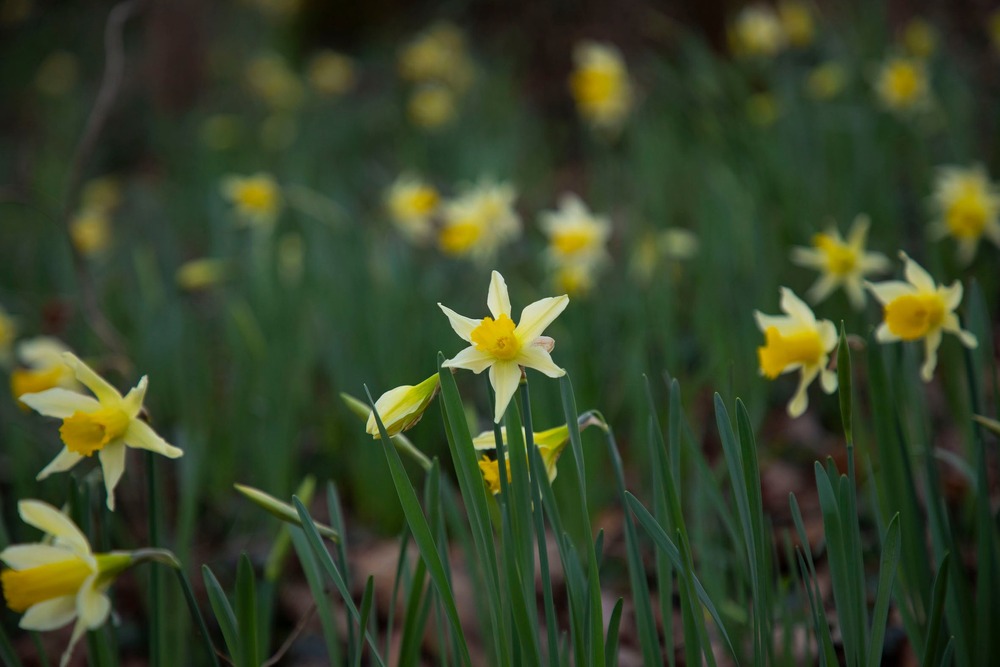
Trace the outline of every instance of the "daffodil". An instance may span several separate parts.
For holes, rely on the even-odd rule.
[[[61,419],[60,435],[65,447],[37,476],[40,481],[53,473],[67,471],[83,459],[97,453],[102,467],[107,495],[107,505],[112,511],[115,507],[114,490],[124,472],[127,447],[143,449],[171,458],[177,458],[183,454],[182,450],[167,443],[139,416],[148,384],[147,378],[143,376],[136,387],[123,397],[116,389],[72,353],[64,353],[63,360],[73,371],[77,380],[89,389],[96,398],[61,388],[53,388],[37,393],[24,394],[19,399],[40,414]]]
[[[12,357],[12,350],[13,344],[17,336],[17,326],[16,321],[0,304],[0,366],[6,366],[10,364]]]
[[[419,85],[411,95],[409,101],[407,109],[411,121],[419,127],[432,130],[446,126],[457,116],[457,97],[451,88],[437,83]]]
[[[320,94],[326,96],[339,96],[348,92],[355,86],[356,76],[353,60],[348,56],[329,50],[323,50],[313,55],[308,64],[307,76],[311,87]]]
[[[890,265],[888,258],[880,253],[866,252],[865,247],[870,221],[866,215],[858,215],[855,220],[845,242],[836,226],[831,226],[826,232],[817,234],[813,238],[812,248],[798,247],[792,249],[792,261],[799,265],[819,271],[821,275],[808,292],[809,299],[814,303],[819,303],[839,287],[843,287],[853,307],[858,310],[864,307],[864,279],[868,274],[887,271]]]
[[[391,437],[410,429],[418,423],[439,389],[439,375],[436,373],[415,386],[409,385],[399,386],[383,394],[375,403],[375,409],[378,413],[387,433]],[[375,440],[380,438],[374,411],[368,415],[366,430]]]
[[[568,193],[561,197],[558,211],[545,211],[540,216],[540,225],[549,242],[549,253],[552,260],[558,265],[566,263],[582,263],[593,264],[603,262],[607,256],[606,243],[611,231],[611,227],[607,217],[593,214],[578,196]]]
[[[938,238],[951,236],[957,241],[959,257],[963,263],[970,263],[974,257],[981,238],[985,237],[1000,247],[1000,193],[981,165],[969,168],[945,167],[939,170],[936,178],[932,197],[937,216],[931,225],[931,233]]]
[[[922,18],[912,18],[904,27],[902,35],[902,43],[907,53],[915,58],[926,59],[933,55],[937,45],[937,31],[931,23]]]
[[[930,98],[930,90],[927,73],[922,61],[916,59],[899,56],[892,56],[885,61],[878,72],[875,84],[875,91],[882,105],[889,110],[898,113],[913,111],[927,105]]]
[[[70,350],[59,340],[49,337],[38,337],[21,341],[16,347],[16,355],[21,366],[11,371],[11,392],[15,400],[26,393],[36,393],[59,386],[68,389],[77,389],[79,385],[72,370],[66,363],[62,355]],[[27,406],[19,401],[19,405],[27,410]]]
[[[926,382],[931,381],[937,362],[937,353],[944,331],[956,335],[962,344],[973,349],[978,343],[974,335],[962,329],[955,311],[961,302],[963,294],[962,284],[957,280],[947,287],[937,284],[927,271],[901,251],[900,255],[905,264],[904,274],[906,281],[890,281],[866,284],[884,308],[884,320],[876,331],[876,338],[879,342],[914,341],[923,339],[925,347],[925,361],[921,368],[921,378]]]
[[[847,81],[847,71],[843,65],[835,61],[828,61],[817,66],[810,71],[806,81],[806,90],[813,99],[823,101],[832,99],[838,96],[844,89]]]
[[[787,407],[788,414],[793,418],[801,415],[808,406],[807,388],[819,374],[823,390],[829,394],[837,388],[837,375],[827,367],[830,354],[837,343],[837,330],[830,320],[818,321],[810,308],[789,289],[782,286],[780,306],[785,315],[774,316],[755,311],[755,317],[759,328],[765,335],[765,345],[757,348],[761,374],[772,380],[785,373],[800,370],[800,380],[796,391]]]
[[[570,299],[566,295],[544,298],[529,305],[522,310],[518,324],[511,319],[511,306],[505,281],[499,272],[493,270],[487,300],[487,305],[491,315],[478,320],[461,316],[440,303],[438,305],[448,318],[454,331],[470,345],[443,363],[443,367],[468,369],[477,374],[488,368],[490,380],[496,395],[494,422],[499,423],[520,381],[522,367],[535,369],[550,377],[560,377],[566,372],[554,364],[543,342],[551,343],[551,339],[541,340],[543,331],[565,308]]]
[[[432,219],[440,204],[440,196],[434,187],[411,175],[403,174],[388,189],[384,198],[386,208],[394,225],[412,242],[421,243],[427,240],[433,232]]]
[[[262,101],[274,110],[292,111],[300,107],[304,97],[303,85],[281,56],[273,53],[266,53],[253,57],[246,66],[245,77],[250,90]]]
[[[69,229],[72,242],[77,251],[82,255],[88,257],[100,254],[109,247],[111,239],[111,221],[109,213],[105,210],[95,209],[84,209],[71,220]]]
[[[225,259],[211,258],[201,258],[186,262],[179,267],[175,275],[176,284],[183,290],[191,292],[201,291],[225,281],[230,275],[232,271],[231,261]]]
[[[446,254],[459,257],[469,257],[482,263],[490,262],[499,248],[517,237],[521,231],[521,219],[513,207],[517,194],[511,184],[497,183],[486,179],[454,199],[446,202],[442,208],[442,226],[438,238],[439,246]]]
[[[746,57],[774,57],[785,47],[787,38],[780,19],[773,9],[766,5],[754,5],[743,8],[729,28],[729,39],[731,48],[736,55]]]
[[[439,22],[429,27],[403,48],[399,56],[399,73],[405,79],[419,84],[436,83],[441,84],[458,93],[465,91],[474,79],[474,67],[466,49],[464,35],[458,27],[446,22]]]
[[[580,115],[595,128],[609,132],[617,132],[630,112],[633,104],[632,87],[624,60],[617,48],[609,44],[587,41],[576,45],[573,56],[575,68],[571,75],[569,85]]]
[[[113,213],[120,205],[123,197],[121,180],[113,175],[106,175],[89,180],[82,188],[80,198],[81,208],[89,210],[103,211],[107,213]]]
[[[268,174],[261,173],[247,177],[233,176],[226,177],[222,184],[222,193],[232,203],[241,222],[252,226],[266,228],[273,226],[282,207],[283,201],[280,188],[275,180]]]
[[[786,0],[778,5],[778,14],[782,30],[790,45],[797,48],[803,48],[812,43],[814,35],[814,21],[811,11],[806,3],[799,0]]]
[[[23,500],[18,503],[19,514],[24,522],[52,536],[50,542],[13,545],[0,552],[0,558],[7,566],[0,574],[5,602],[13,612],[23,613],[19,626],[25,630],[43,631],[54,630],[76,620],[68,647],[62,657],[61,666],[68,664],[74,648],[85,631],[98,629],[108,618],[112,604],[106,592],[116,577],[134,562],[133,554],[128,552],[93,553],[87,538],[72,521],[52,506],[38,500]]]

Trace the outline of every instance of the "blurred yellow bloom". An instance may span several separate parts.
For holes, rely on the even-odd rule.
[[[0,553],[0,558],[7,566],[0,574],[5,602],[12,611],[23,614],[19,626],[25,630],[43,631],[54,630],[76,620],[69,644],[60,662],[61,667],[67,666],[76,644],[85,631],[98,629],[108,618],[111,606],[107,591],[114,579],[135,562],[131,552],[94,553],[86,537],[72,521],[52,506],[38,500],[23,500],[17,504],[22,521],[51,535],[51,541],[9,546]]]
[[[968,265],[974,257],[980,241],[984,236],[1000,247],[1000,193],[982,166],[974,166],[969,168],[953,167],[944,167],[939,170],[935,180],[932,198],[937,217],[931,224],[931,234],[939,239],[949,235],[957,241],[960,260]]]
[[[394,225],[412,242],[421,243],[429,239],[433,232],[432,219],[439,206],[440,196],[434,187],[411,175],[403,174],[397,178],[389,188],[384,196],[385,206]]]
[[[84,458],[98,453],[105,480],[108,509],[115,510],[114,490],[124,471],[127,447],[144,449],[172,458],[180,457],[184,452],[164,441],[140,416],[148,382],[144,375],[136,386],[124,398],[116,389],[72,353],[64,353],[63,360],[72,369],[78,381],[88,388],[97,398],[60,388],[21,395],[20,400],[40,414],[61,419],[60,436],[65,446],[52,462],[39,473],[37,479],[41,480],[53,473],[67,471]]]
[[[501,483],[499,473],[499,461],[483,455],[478,463],[485,485],[492,495],[498,495],[501,490]],[[510,458],[505,461],[506,465],[507,481],[510,482],[511,478]]]
[[[496,395],[494,422],[499,423],[520,381],[522,367],[535,369],[551,377],[560,377],[566,372],[554,364],[546,347],[540,344],[543,331],[565,308],[570,300],[566,295],[544,298],[525,307],[517,324],[510,318],[511,306],[505,281],[499,272],[493,270],[486,304],[493,316],[477,320],[461,316],[439,303],[439,307],[446,314],[454,331],[470,345],[444,363],[443,367],[468,369],[478,374],[489,367],[490,379]]]
[[[455,117],[457,113],[457,102],[455,93],[449,87],[435,83],[422,85],[416,88],[411,95],[407,106],[410,119],[415,125],[427,129],[434,129],[442,127],[450,123]]]
[[[120,180],[110,174],[87,181],[82,188],[80,199],[82,209],[101,211],[111,213],[120,206],[122,199],[122,186]]]
[[[730,47],[735,55],[745,57],[774,57],[786,46],[786,36],[780,19],[771,7],[766,5],[753,5],[742,9],[728,29]]]
[[[9,315],[2,305],[0,305],[0,366],[8,366],[12,359],[12,347],[17,335],[17,325],[15,319]]]
[[[902,44],[908,55],[920,59],[927,59],[934,53],[938,39],[937,32],[931,23],[922,18],[912,18],[904,27],[902,35]]]
[[[842,65],[834,61],[828,61],[817,66],[810,71],[806,83],[806,90],[813,99],[824,101],[829,100],[839,95],[845,88],[847,81],[847,69]]]
[[[876,94],[884,107],[895,112],[905,112],[925,106],[929,101],[930,92],[927,74],[922,61],[899,56],[892,56],[885,61],[878,73],[875,84]]]
[[[273,109],[283,111],[291,111],[300,107],[304,97],[304,90],[301,82],[282,57],[273,53],[266,53],[254,57],[246,66],[245,77],[250,90],[262,101]]]
[[[814,36],[814,23],[812,13],[806,3],[799,0],[786,0],[778,5],[778,14],[783,32],[791,46],[799,48],[805,47],[812,43]]]
[[[609,44],[586,41],[575,46],[573,57],[575,68],[570,77],[569,85],[580,115],[595,128],[613,133],[618,131],[631,110],[633,103],[632,87],[624,61],[618,49]]]
[[[338,96],[346,93],[354,88],[356,80],[356,74],[353,60],[347,56],[330,50],[321,50],[312,57],[308,64],[307,75],[311,87],[318,93],[325,96]]]
[[[66,363],[62,355],[70,350],[60,341],[54,338],[41,336],[21,341],[16,347],[16,356],[22,366],[12,370],[10,382],[12,396],[18,400],[23,394],[40,392],[55,387],[77,390],[79,386],[72,369]],[[28,409],[27,405],[18,401],[21,408]]]
[[[465,91],[474,79],[474,67],[465,47],[465,39],[461,30],[452,24],[445,22],[439,22],[428,28],[400,51],[398,64],[400,75],[405,79],[419,84],[438,83],[458,93]]]
[[[78,80],[79,62],[75,55],[67,51],[56,51],[49,55],[40,65],[35,77],[35,87],[42,93],[51,97],[61,97],[67,95],[75,86]]]
[[[405,385],[390,390],[382,395],[375,403],[375,407],[388,435],[391,437],[410,429],[417,424],[439,390],[439,375],[436,373],[415,386]],[[375,439],[381,438],[373,411],[367,419],[366,430]]]
[[[448,255],[473,258],[483,264],[493,259],[499,247],[518,237],[521,231],[521,221],[513,206],[516,195],[514,188],[508,184],[495,182],[485,179],[455,199],[445,202],[441,211],[443,225],[438,237],[439,247]]]
[[[215,114],[205,119],[201,124],[199,133],[202,143],[212,151],[224,151],[235,147],[239,142],[244,131],[243,122],[240,117],[234,114]]]
[[[179,267],[175,275],[176,284],[183,290],[192,292],[206,289],[222,282],[229,277],[231,270],[231,264],[227,259],[203,258],[186,262]]]
[[[788,414],[794,418],[802,414],[808,406],[807,388],[819,374],[823,390],[829,394],[837,388],[837,375],[827,367],[830,353],[837,344],[837,330],[830,320],[817,321],[811,309],[788,288],[782,286],[780,306],[785,315],[773,316],[755,310],[754,314],[759,328],[765,335],[765,345],[757,348],[761,374],[772,380],[783,374],[797,370],[801,371],[798,387],[787,407]]]
[[[84,209],[74,217],[70,224],[70,234],[73,245],[80,254],[88,257],[100,254],[110,246],[111,238],[111,219],[106,211],[98,209]]]
[[[791,250],[792,261],[798,265],[819,271],[821,275],[808,292],[809,299],[814,303],[819,303],[839,287],[844,288],[852,306],[858,310],[864,308],[864,279],[869,274],[887,271],[890,265],[888,258],[881,253],[865,252],[865,245],[871,220],[865,215],[857,215],[845,242],[836,226],[831,226],[826,233],[815,234],[811,248],[796,247]]]
[[[966,347],[975,348],[978,343],[974,335],[962,329],[955,311],[961,301],[963,294],[962,284],[957,280],[948,287],[938,285],[923,268],[901,251],[900,255],[905,263],[904,274],[907,281],[890,281],[866,285],[884,307],[884,321],[876,331],[876,339],[881,342],[910,341],[923,339],[925,346],[925,361],[921,368],[921,377],[926,383],[932,379],[937,361],[937,352],[944,332],[953,333]]]
[[[241,222],[248,225],[259,227],[271,227],[275,222],[283,204],[280,188],[275,180],[268,174],[261,173],[248,177],[230,176],[224,178],[221,187],[223,196],[232,203]]]
[[[780,107],[776,99],[771,93],[763,92],[751,95],[747,102],[747,113],[751,122],[761,127],[767,127],[773,124],[777,120],[780,115]]]
[[[552,281],[557,291],[561,291],[572,296],[584,296],[590,293],[594,287],[596,270],[594,266],[586,263],[571,262],[563,264],[556,265],[553,271]]]
[[[576,194],[567,193],[560,198],[558,211],[543,211],[540,216],[540,227],[548,238],[550,255],[556,263],[579,262],[592,264],[603,261],[607,256],[606,244],[611,230],[607,217],[594,215]]]

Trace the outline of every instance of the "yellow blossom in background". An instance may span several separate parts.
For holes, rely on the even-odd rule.
[[[262,101],[274,110],[291,111],[300,107],[304,98],[303,85],[295,73],[291,71],[284,59],[276,54],[269,53],[256,56],[246,65],[245,77],[250,90]]]
[[[242,223],[257,227],[269,227],[273,226],[281,210],[283,203],[280,187],[269,174],[260,173],[248,177],[230,176],[223,179],[221,190],[224,197],[232,203],[237,215]]]
[[[19,399],[40,414],[62,420],[60,435],[65,447],[37,476],[40,481],[53,473],[67,471],[83,459],[97,453],[103,470],[108,509],[115,510],[114,490],[124,471],[127,447],[143,449],[175,459],[183,454],[180,449],[169,444],[139,417],[148,383],[144,375],[136,386],[124,398],[116,389],[72,353],[64,353],[63,358],[65,363],[72,368],[77,380],[89,389],[97,398],[60,388],[53,388],[37,393],[24,394]]]
[[[540,227],[548,239],[550,257],[556,264],[569,263],[599,263],[607,258],[606,243],[611,231],[610,223],[605,216],[594,215],[577,195],[568,192],[560,198],[558,210],[541,212],[540,217]]]
[[[517,238],[521,232],[521,221],[513,206],[517,193],[511,185],[484,179],[458,197],[442,204],[442,226],[438,236],[438,243],[443,253],[458,257],[469,257],[482,263],[490,261],[501,246]]]
[[[15,320],[0,304],[0,366],[8,366],[13,358],[12,351],[13,344],[17,336],[17,325]]]
[[[354,62],[350,57],[330,50],[320,50],[310,59],[307,69],[307,78],[312,89],[321,95],[333,97],[345,94],[354,88],[356,81],[356,76]]]
[[[468,369],[478,374],[489,367],[489,377],[496,395],[494,422],[499,423],[520,381],[522,367],[535,369],[550,377],[560,377],[566,372],[554,364],[547,349],[552,340],[541,341],[543,331],[565,308],[570,300],[566,295],[544,298],[525,307],[517,324],[510,318],[511,306],[505,281],[499,272],[493,270],[487,300],[487,305],[492,317],[473,319],[461,316],[439,303],[439,307],[446,314],[454,331],[470,345],[443,363],[443,367]]]
[[[411,175],[403,174],[394,181],[384,195],[385,206],[391,221],[408,240],[417,243],[422,243],[429,239],[433,232],[432,220],[440,202],[440,196],[434,187]]]
[[[215,151],[224,151],[235,147],[241,139],[244,131],[242,118],[234,114],[215,114],[205,119],[200,126],[199,134],[202,142],[209,149]]]
[[[766,92],[762,92],[751,95],[747,102],[747,114],[751,122],[756,125],[762,127],[767,127],[773,125],[775,121],[779,118],[781,109],[776,99],[771,93]]]
[[[39,92],[50,97],[62,97],[71,92],[76,85],[79,74],[79,61],[75,55],[67,51],[56,51],[47,56],[38,68],[35,78],[35,86]]]
[[[391,437],[410,429],[417,424],[439,390],[439,375],[435,373],[417,385],[404,385],[388,391],[376,400],[375,407],[388,435]],[[375,440],[381,438],[373,411],[367,419],[366,430]]]
[[[632,87],[624,61],[618,49],[609,44],[586,41],[576,45],[573,53],[574,67],[569,83],[579,113],[589,124],[598,129],[613,133],[618,131],[632,108],[633,102]]]
[[[802,48],[811,44],[814,38],[814,22],[812,13],[807,4],[799,0],[787,0],[778,4],[778,14],[782,30],[790,45],[797,48]]]
[[[875,84],[875,91],[882,105],[889,110],[895,112],[908,112],[927,105],[930,98],[930,92],[927,74],[922,61],[900,56],[892,56],[885,61],[878,72]]]
[[[51,536],[45,542],[7,546],[0,554],[0,558],[7,567],[0,572],[0,579],[6,604],[12,611],[23,614],[19,624],[22,629],[34,631],[55,630],[76,620],[69,644],[61,659],[61,667],[67,666],[77,643],[85,631],[98,629],[109,617],[111,604],[107,591],[114,579],[135,561],[130,552],[93,553],[87,538],[72,521],[52,506],[38,500],[23,500],[18,503],[18,512],[24,522]]]
[[[789,289],[782,286],[780,306],[785,315],[774,316],[755,311],[754,315],[759,328],[765,335],[765,345],[757,348],[761,374],[772,380],[782,374],[799,370],[800,376],[798,387],[787,407],[788,414],[794,418],[800,416],[808,406],[807,388],[819,375],[823,390],[829,394],[837,389],[837,374],[826,367],[831,353],[837,343],[837,330],[830,320],[818,321],[810,308]]]
[[[56,387],[77,390],[79,386],[72,369],[65,361],[63,354],[70,351],[60,340],[50,337],[39,336],[19,342],[16,347],[16,356],[20,366],[11,371],[10,383],[12,396],[18,400],[23,394],[39,392]],[[25,409],[29,407],[19,401],[19,405]]]
[[[980,240],[985,237],[1000,247],[1000,193],[982,166],[974,166],[969,168],[945,167],[939,169],[935,180],[932,198],[937,217],[931,224],[931,235],[937,238],[952,237],[957,241],[960,261],[966,264],[970,263],[976,254]]]
[[[596,270],[594,266],[584,263],[567,263],[554,266],[552,273],[552,282],[556,290],[572,296],[584,296],[590,293],[594,287]]]
[[[675,262],[689,259],[697,254],[699,242],[697,237],[691,231],[681,228],[669,228],[658,233],[647,233],[642,236],[633,251],[629,269],[634,278],[643,283],[648,283],[652,278],[657,267],[663,258]]]
[[[908,55],[920,59],[926,59],[933,55],[937,45],[938,37],[937,32],[931,23],[922,18],[912,18],[904,27],[902,35],[902,44]]]
[[[786,35],[781,21],[773,9],[766,5],[754,5],[743,8],[728,29],[728,35],[731,49],[735,55],[743,57],[774,57],[786,46]]]
[[[111,219],[107,212],[97,209],[84,209],[74,217],[70,223],[70,235],[73,245],[80,254],[88,257],[100,254],[110,246],[111,238]]]
[[[860,215],[855,218],[846,242],[834,225],[825,232],[817,234],[812,238],[812,248],[796,247],[792,249],[791,256],[793,262],[801,266],[819,271],[821,275],[808,292],[809,299],[814,303],[819,303],[839,287],[843,287],[852,306],[858,310],[864,308],[864,279],[868,274],[888,271],[890,264],[889,259],[880,253],[866,252],[865,247],[871,220],[865,215]]]
[[[474,66],[466,50],[464,33],[456,26],[446,22],[439,22],[426,29],[403,48],[399,55],[398,64],[400,75],[403,79],[420,84],[436,83],[444,86],[457,93],[462,93],[469,87],[474,78]]]
[[[231,263],[226,259],[203,258],[186,262],[179,267],[175,275],[175,282],[182,290],[194,292],[203,290],[223,282],[230,276],[232,268]]]
[[[830,100],[838,96],[845,88],[848,76],[846,68],[840,63],[833,61],[828,61],[817,66],[811,70],[806,81],[806,90],[811,98],[822,101]]]
[[[111,175],[106,175],[87,181],[82,188],[80,197],[81,208],[102,211],[110,213],[116,210],[121,204],[123,197],[121,180],[115,176]]]
[[[925,361],[921,368],[921,378],[926,382],[931,381],[937,362],[937,352],[944,332],[953,333],[966,347],[975,348],[978,343],[974,335],[962,329],[955,311],[961,302],[963,294],[962,284],[957,280],[947,287],[937,284],[927,271],[901,251],[900,255],[905,264],[904,273],[906,281],[892,281],[866,284],[884,308],[884,320],[876,331],[876,339],[880,342],[911,341],[923,339],[925,346]]]
[[[416,88],[410,96],[407,108],[410,119],[416,126],[428,129],[436,129],[447,125],[457,116],[457,101],[455,93],[448,87],[440,84],[425,84]]]

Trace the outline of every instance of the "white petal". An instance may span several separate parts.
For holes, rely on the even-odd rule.
[[[563,312],[569,302],[569,297],[565,295],[555,297],[547,297],[528,305],[523,309],[514,333],[523,345],[527,345],[534,341],[557,316]]]
[[[46,479],[49,475],[67,471],[77,464],[84,456],[71,451],[64,446],[62,450],[35,478],[40,481]]]
[[[789,288],[781,287],[781,295],[780,306],[783,311],[802,323],[815,324],[815,317],[811,309]]]
[[[508,361],[500,361],[490,367],[490,380],[496,395],[496,401],[494,419],[495,424],[500,422],[519,384],[521,377],[521,370],[516,362]]]
[[[48,631],[63,627],[74,619],[77,614],[75,595],[67,595],[43,601],[28,608],[20,620],[19,626],[25,630]]]
[[[797,265],[818,270],[825,266],[825,261],[822,254],[817,249],[802,247],[792,247],[790,255],[791,261]]]
[[[957,240],[957,253],[961,266],[968,266],[974,259],[979,243],[979,237],[974,238],[962,238]]]
[[[866,282],[865,284],[879,302],[883,304],[887,304],[895,299],[899,297],[916,293],[914,287],[908,283],[900,281],[887,281],[878,283]]]
[[[840,282],[839,278],[831,274],[823,274],[810,288],[807,294],[808,298],[814,303],[819,303],[829,296],[838,286]]]
[[[184,455],[182,450],[169,444],[161,437],[145,422],[139,419],[132,419],[123,437],[126,445],[135,448],[144,449],[173,459]]]
[[[807,391],[808,387],[816,377],[820,370],[819,366],[802,367],[799,384],[793,397],[787,407],[787,412],[792,418],[796,418],[802,415],[808,406],[808,398]]]
[[[135,387],[129,391],[127,395],[123,398],[125,412],[130,418],[134,418],[138,415],[142,408],[148,385],[148,376],[143,376]]]
[[[843,282],[851,307],[857,310],[863,310],[865,302],[865,293],[862,281],[856,276],[852,276]]]
[[[887,324],[883,322],[876,330],[875,335],[877,341],[883,343],[896,342],[902,339],[899,336],[895,334],[889,329]]]
[[[544,349],[538,346],[531,345],[522,347],[516,359],[516,363],[525,367],[535,369],[552,378],[560,377],[565,375],[565,370],[555,365],[549,353]]]
[[[24,522],[43,531],[57,538],[60,544],[64,544],[77,555],[90,557],[91,551],[90,545],[85,536],[71,519],[49,504],[35,500],[23,500],[18,503],[19,514]]]
[[[838,378],[836,373],[829,369],[824,368],[820,375],[821,386],[824,392],[831,395],[838,387]]]
[[[481,324],[481,320],[473,319],[462,316],[438,302],[438,304],[442,311],[446,314],[453,329],[464,341],[471,342],[471,332]]]
[[[125,469],[126,448],[125,443],[120,440],[107,445],[99,451],[99,455],[106,489],[107,501],[108,510],[115,511],[115,500],[114,491]]]
[[[509,318],[511,314],[511,306],[509,298],[507,286],[504,279],[500,273],[494,270],[491,275],[491,279],[489,289],[487,301],[487,305],[495,320],[502,314],[506,314]]]
[[[105,622],[110,612],[110,601],[107,595],[96,587],[97,573],[89,577],[83,584],[77,594],[76,601],[77,611],[80,621],[90,630],[95,630]]]
[[[442,366],[450,368],[462,368],[470,370],[478,374],[496,362],[496,358],[489,354],[480,350],[473,346],[470,346],[465,348],[452,358],[445,361]]]
[[[925,360],[920,370],[921,379],[925,382],[930,382],[933,376],[937,363],[937,351],[942,339],[942,334],[941,329],[929,332],[925,338]]]
[[[77,560],[74,553],[66,549],[46,544],[37,543],[35,544],[22,544],[9,546],[0,553],[0,559],[14,570],[22,570],[44,565],[71,560]]]
[[[24,364],[32,368],[47,368],[57,365],[63,365],[62,354],[71,350],[55,337],[39,336],[34,338],[19,342],[17,346],[17,357]]]
[[[946,317],[941,329],[957,336],[963,345],[971,349],[978,347],[978,341],[975,335],[965,330],[961,329],[958,317],[953,313],[949,313]]]
[[[761,332],[765,332],[770,328],[774,328],[783,336],[790,335],[802,328],[799,323],[787,315],[779,315],[777,316],[764,314],[759,311],[754,311],[755,320]]]
[[[64,362],[72,368],[78,380],[92,391],[102,404],[115,405],[122,400],[121,394],[110,384],[73,353],[68,352],[63,355]]]
[[[848,238],[847,242],[850,247],[856,251],[860,251],[864,248],[870,224],[870,219],[868,215],[859,213],[856,217],[848,234]]]
[[[24,394],[18,398],[21,402],[45,416],[64,419],[77,412],[92,412],[100,408],[100,402],[89,396],[60,388],[51,388],[41,392]]]
[[[961,282],[956,280],[951,286],[945,288],[941,288],[942,296],[945,302],[945,307],[950,311],[955,310],[960,304],[963,297],[963,286]]]
[[[863,254],[860,260],[859,266],[862,274],[877,273],[883,273],[889,270],[891,263],[889,259],[884,254],[872,252]]]
[[[837,344],[839,337],[837,327],[829,320],[823,320],[818,323],[817,328],[825,354],[831,352]]]
[[[932,292],[936,290],[936,283],[927,271],[915,261],[909,257],[904,253],[901,254],[905,262],[904,275],[908,281],[920,291]]]

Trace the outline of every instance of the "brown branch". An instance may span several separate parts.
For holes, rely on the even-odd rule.
[[[261,667],[272,667],[281,660],[304,630],[309,621],[316,611],[317,605],[314,600],[310,607],[300,620],[275,654],[266,661],[261,664]]]

